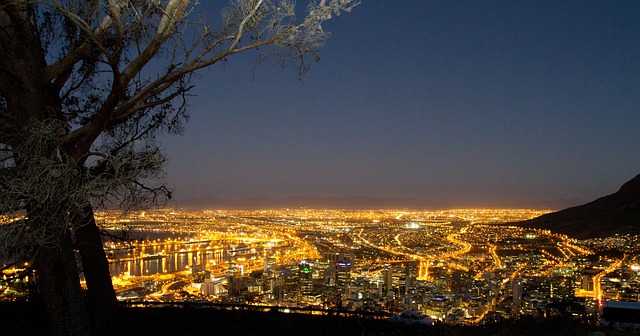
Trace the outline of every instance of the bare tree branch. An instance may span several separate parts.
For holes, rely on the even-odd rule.
[[[220,29],[214,30],[206,18],[194,21],[189,18],[197,9],[197,2],[186,0],[0,0],[0,42],[6,42],[0,54],[9,61],[0,62],[0,147],[2,151],[0,158],[0,213],[16,219],[9,224],[0,224],[0,256],[11,254],[26,257],[36,246],[51,247],[68,231],[78,229],[74,219],[89,206],[107,206],[114,203],[127,208],[152,205],[166,201],[172,192],[164,186],[164,157],[153,140],[155,132],[180,130],[187,117],[186,104],[193,75],[234,55],[269,46],[267,54],[256,55],[256,59],[272,58],[277,64],[297,64],[299,74],[306,70],[305,55],[314,56],[330,35],[321,28],[323,22],[356,6],[359,2],[348,0],[312,0],[302,21],[296,19],[295,1],[291,0],[233,0],[222,12]],[[30,56],[27,68],[13,69],[9,66],[12,56],[17,62],[22,47],[36,53]],[[22,94],[24,88],[30,89],[31,96]]]

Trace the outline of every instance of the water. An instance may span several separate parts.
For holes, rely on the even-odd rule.
[[[122,247],[114,249],[106,249],[109,258],[114,261],[110,263],[110,271],[112,276],[120,276],[126,274],[133,276],[147,276],[164,273],[170,273],[188,270],[195,265],[203,265],[206,269],[232,261],[239,256],[248,259],[260,256],[264,251],[263,247],[250,248],[238,242],[203,240],[189,240],[168,238],[157,236],[166,239],[152,242],[132,243],[130,247]]]

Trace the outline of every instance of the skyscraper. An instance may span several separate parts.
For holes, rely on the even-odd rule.
[[[522,303],[523,288],[522,287],[522,279],[514,279],[513,282],[513,306],[516,307],[521,307]]]
[[[303,260],[298,264],[299,270],[299,281],[300,293],[303,300],[308,300],[313,293],[313,274],[311,265],[307,261]]]
[[[350,278],[350,274],[352,266],[351,261],[335,261],[336,275],[336,285],[339,290],[344,289],[348,285]]]

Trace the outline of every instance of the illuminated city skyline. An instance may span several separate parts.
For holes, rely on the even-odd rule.
[[[598,239],[577,240],[545,230],[537,230],[505,225],[501,223],[525,220],[545,214],[550,210],[512,209],[450,209],[423,211],[383,210],[281,209],[277,210],[220,210],[200,211],[152,210],[123,214],[116,211],[101,212],[96,216],[104,229],[115,232],[125,229],[140,240],[106,243],[105,248],[110,260],[110,269],[119,300],[139,304],[173,304],[179,302],[195,302],[201,304],[248,304],[260,310],[302,308],[301,312],[325,313],[331,310],[355,313],[364,311],[384,316],[405,311],[416,311],[432,319],[457,324],[477,324],[495,317],[521,314],[542,317],[562,314],[557,305],[571,303],[574,316],[594,318],[600,301],[638,301],[638,282],[640,278],[639,236],[621,235]]]

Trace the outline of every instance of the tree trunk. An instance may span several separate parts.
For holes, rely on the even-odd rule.
[[[88,298],[89,310],[93,320],[95,329],[98,335],[105,335],[112,334],[117,331],[117,323],[113,323],[119,320],[118,305],[110,274],[108,262],[103,246],[99,230],[96,224],[91,206],[87,206],[82,213],[77,216],[76,241],[80,253],[84,275],[86,281]]]
[[[54,247],[40,247],[35,257],[34,266],[37,271],[37,281],[45,305],[50,333],[55,336],[69,336],[92,335],[90,323],[80,285],[76,260],[71,244],[68,230],[63,232],[59,242]]]

